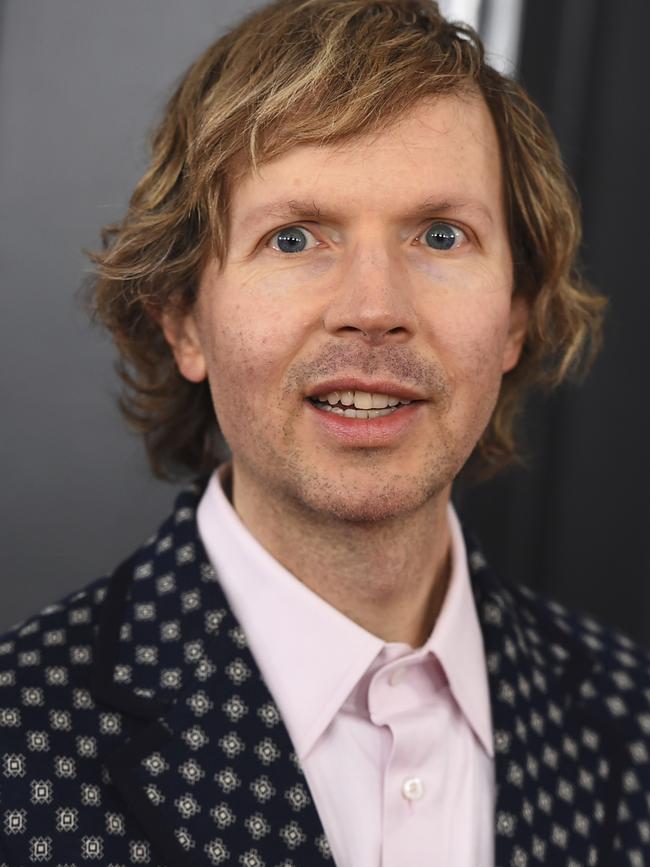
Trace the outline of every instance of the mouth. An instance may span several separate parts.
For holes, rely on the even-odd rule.
[[[367,448],[394,449],[410,437],[426,419],[423,404],[427,403],[422,394],[403,384],[387,380],[371,382],[360,380],[356,377],[343,377],[312,388],[311,394],[306,394],[304,402],[319,437],[325,437],[326,442],[347,448]]]
[[[419,400],[401,400],[397,398],[375,399],[373,403],[378,405],[366,407],[368,400],[356,401],[349,395],[334,396],[334,395],[308,398],[309,402],[318,410],[353,419],[373,419],[400,413],[405,407],[424,402]],[[363,402],[363,406],[358,406],[359,402]]]

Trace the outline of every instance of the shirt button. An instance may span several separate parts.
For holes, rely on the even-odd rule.
[[[388,676],[388,681],[389,685],[394,686],[402,680],[404,676],[404,667],[400,668],[397,668],[391,671]]]
[[[424,786],[422,780],[416,776],[412,778],[409,778],[404,781],[402,787],[402,792],[405,798],[412,801],[421,799],[424,792]]]

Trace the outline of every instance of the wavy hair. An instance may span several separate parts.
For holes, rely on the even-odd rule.
[[[168,103],[153,137],[150,166],[135,188],[123,220],[102,230],[103,250],[89,254],[96,268],[88,286],[91,315],[108,329],[119,351],[117,366],[123,386],[119,407],[132,427],[143,435],[152,469],[157,476],[170,479],[210,472],[226,453],[207,383],[191,383],[182,377],[158,323],[163,310],[187,311],[193,305],[203,267],[211,255],[223,266],[228,253],[228,198],[240,178],[297,144],[328,144],[386,128],[419,99],[479,90],[490,111],[500,141],[505,203],[514,267],[514,292],[527,297],[532,311],[520,363],[504,377],[494,413],[474,452],[486,476],[516,458],[515,422],[527,389],[541,385],[553,386],[588,367],[600,345],[605,300],[586,285],[575,264],[582,233],[578,202],[547,120],[518,83],[487,65],[480,37],[468,25],[446,21],[433,0],[277,0],[251,14],[209,47],[186,72]]]

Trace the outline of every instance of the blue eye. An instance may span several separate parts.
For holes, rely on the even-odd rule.
[[[287,253],[299,253],[305,251],[307,244],[307,231],[296,226],[292,226],[287,228],[280,230],[271,237],[277,240],[277,246],[274,245],[274,249],[278,249],[282,252]]]
[[[458,245],[465,237],[463,232],[459,229],[449,224],[442,222],[434,222],[428,229],[425,235],[425,239],[431,248],[440,251],[447,251]]]

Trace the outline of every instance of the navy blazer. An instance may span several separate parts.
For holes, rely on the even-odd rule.
[[[290,738],[200,542],[195,514],[202,488],[196,484],[179,495],[174,512],[157,533],[112,574],[42,610],[0,638],[1,837],[0,863],[14,867],[41,863],[59,867],[102,865],[304,867],[333,863],[330,848]],[[471,580],[486,650],[496,753],[495,864],[499,867],[534,865],[650,865],[650,656],[628,639],[525,589],[502,584],[489,570],[476,546],[468,539]]]

